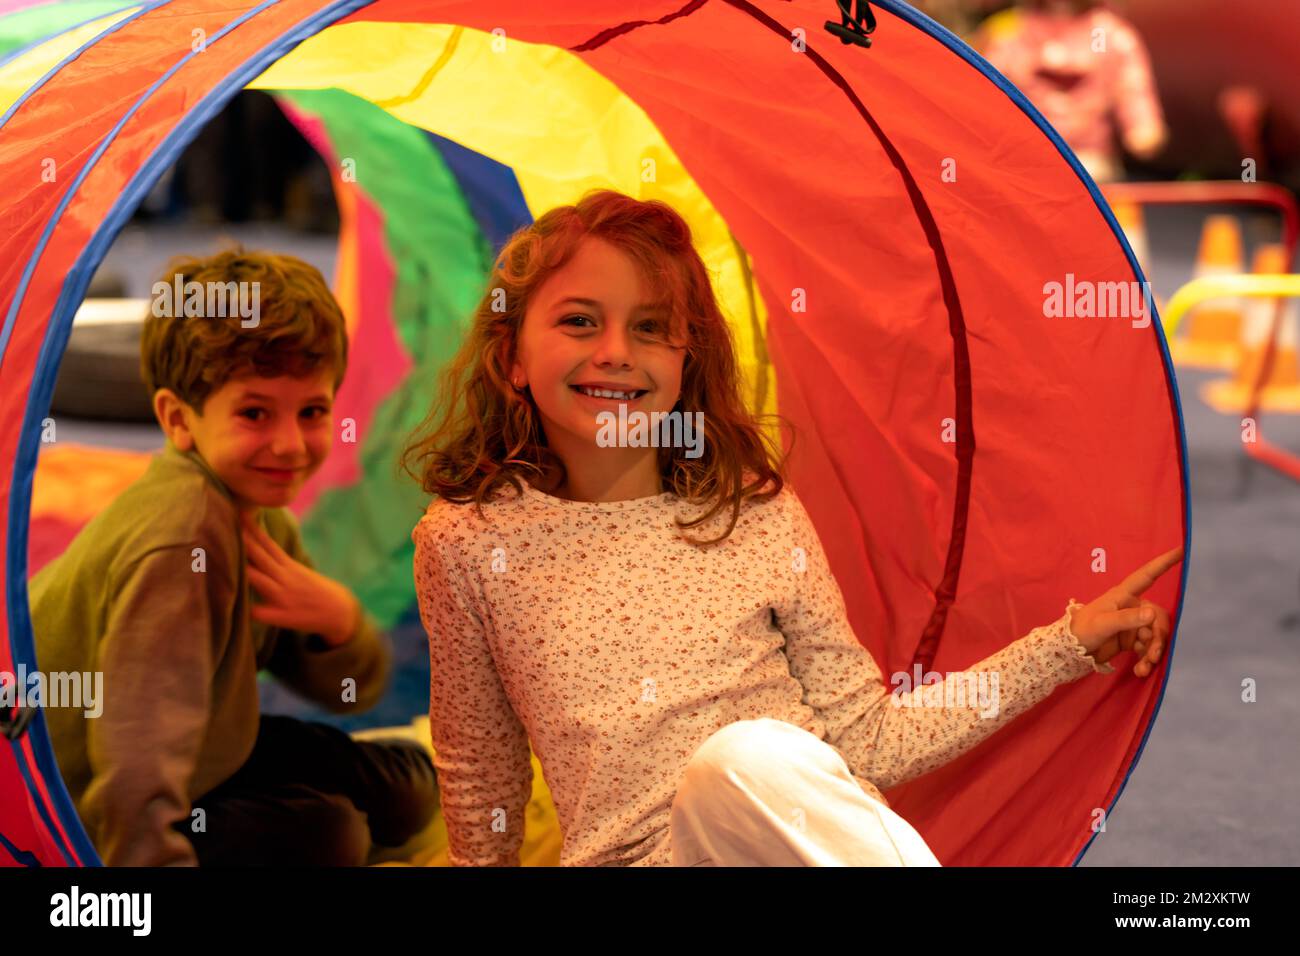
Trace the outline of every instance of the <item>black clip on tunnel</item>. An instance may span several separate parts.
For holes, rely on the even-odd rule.
[[[841,22],[826,21],[824,25],[826,30],[839,38],[842,44],[854,44],[868,49],[872,42],[870,35],[876,28],[876,20],[867,0],[837,0],[841,15]],[[856,13],[849,12],[856,2]]]

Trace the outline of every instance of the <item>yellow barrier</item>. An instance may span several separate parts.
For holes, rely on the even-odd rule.
[[[1262,297],[1291,297],[1300,296],[1300,275],[1286,274],[1246,274],[1227,276],[1212,276],[1194,280],[1181,287],[1165,306],[1162,315],[1162,323],[1167,339],[1171,339],[1176,332],[1179,323],[1190,309],[1206,301],[1218,298],[1237,296]]]

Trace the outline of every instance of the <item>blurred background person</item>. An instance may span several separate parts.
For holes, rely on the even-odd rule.
[[[1123,168],[1119,145],[1137,159],[1151,160],[1169,140],[1147,49],[1135,27],[1099,0],[1027,0],[1023,3],[990,17],[973,35],[971,44],[1028,97],[1069,145],[1096,182],[1122,179]]]

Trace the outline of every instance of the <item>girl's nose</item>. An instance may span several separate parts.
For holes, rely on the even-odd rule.
[[[597,365],[603,367],[611,365],[622,367],[630,367],[629,357],[630,351],[627,333],[619,322],[607,322],[603,333],[597,341],[596,351],[593,357],[593,362]]]

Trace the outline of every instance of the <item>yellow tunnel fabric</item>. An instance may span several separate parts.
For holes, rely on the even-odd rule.
[[[97,19],[61,34],[18,55],[0,69],[0,115],[7,111],[21,96],[67,56],[114,24],[138,11],[140,7],[132,7]]]
[[[512,168],[534,217],[557,205],[575,202],[588,188],[613,188],[642,200],[663,199],[689,222],[697,250],[710,272],[724,314],[730,322],[751,408],[763,412],[775,411],[775,384],[764,346],[766,310],[752,280],[751,263],[720,216],[643,110],[609,81],[572,52],[454,25],[365,22],[335,25],[305,41],[248,85],[258,89],[342,89],[376,103],[404,122],[432,131]],[[365,170],[356,170],[357,179],[364,186]]]

